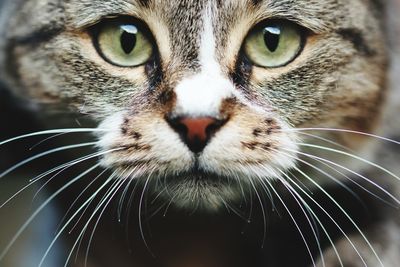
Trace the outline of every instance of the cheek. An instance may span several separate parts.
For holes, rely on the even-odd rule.
[[[283,118],[284,118],[296,127],[344,127],[343,121],[348,118],[371,118],[371,127],[374,121],[379,115],[379,108],[385,92],[385,79],[384,70],[377,70],[371,66],[369,62],[361,58],[355,58],[352,63],[339,67],[334,65],[329,69],[322,66],[314,65],[316,71],[312,72],[309,69],[300,69],[295,72],[286,75],[273,82],[265,82],[259,88],[254,87],[258,94]]]
[[[185,171],[193,163],[193,157],[179,137],[168,125],[161,116],[158,119],[157,114],[151,113],[147,113],[137,114],[133,117],[126,113],[118,113],[105,120],[99,127],[106,130],[108,132],[99,138],[98,146],[103,150],[119,148],[121,149],[115,153],[103,157],[103,163],[108,167],[113,167],[117,168],[130,165],[133,168],[141,164],[148,172],[153,169],[160,173],[172,171],[181,172]]]
[[[231,121],[219,132],[215,136],[205,150],[203,155],[200,158],[200,165],[206,169],[223,174],[233,172],[239,174],[245,174],[251,177],[258,176],[262,177],[266,176],[271,177],[279,176],[273,168],[284,169],[291,168],[296,156],[292,153],[298,149],[296,144],[297,138],[286,124],[275,113],[259,113],[244,109],[231,118]]]

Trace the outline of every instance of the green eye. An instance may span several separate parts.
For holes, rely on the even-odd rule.
[[[303,42],[302,34],[299,28],[293,24],[285,22],[271,22],[267,24],[265,24],[261,27],[258,27],[250,33],[246,39],[244,46],[244,50],[247,56],[254,64],[262,67],[273,68],[284,66],[293,61],[299,54],[302,48]]]
[[[97,37],[97,43],[100,54],[109,62],[115,65],[126,67],[133,67],[141,65],[147,62],[153,54],[153,45],[140,28],[134,24],[124,23],[124,24],[113,22],[105,24],[101,27]]]

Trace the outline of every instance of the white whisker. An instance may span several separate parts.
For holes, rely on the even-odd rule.
[[[147,187],[151,178],[151,176],[153,172],[153,169],[152,172],[150,172],[146,180],[143,188],[142,191],[139,202],[138,219],[140,233],[144,243],[149,252],[154,256],[154,255],[147,242],[145,236],[143,229],[142,218],[142,209],[144,198],[145,192],[146,194]]]
[[[282,182],[286,183],[292,191],[292,192],[297,195],[300,200],[312,214],[313,216],[321,227],[329,241],[339,261],[341,267],[344,267],[342,260],[332,239],[327,230],[322,223],[319,218],[308,204],[292,186],[285,181]],[[284,174],[291,183],[292,183],[304,193],[307,197],[312,199],[311,195],[308,193],[303,189],[291,178],[286,174]]]
[[[332,166],[331,166],[327,163],[319,159],[315,158],[310,158],[316,161],[344,177],[352,183],[377,199],[394,208],[398,209],[399,207],[396,206],[392,203],[384,199],[362,185],[344,173],[336,169]],[[344,188],[347,191],[351,194],[363,204],[359,196],[347,186],[338,179],[334,179],[334,177],[332,177],[334,181]],[[370,183],[373,182],[369,179],[367,180],[370,180],[366,182]],[[371,184],[377,187],[374,183]]]
[[[249,179],[249,180],[254,191],[259,201],[263,218],[264,227],[263,236],[262,249],[265,245],[267,232],[267,223],[266,214],[263,202],[261,197],[252,179]],[[261,182],[263,181],[261,180],[260,180]]]
[[[111,153],[115,151],[122,150],[122,148],[115,148],[117,149],[113,149],[102,152],[98,152],[94,153],[88,155],[71,161],[58,166],[50,170],[38,175],[35,177],[29,180],[30,183],[33,183],[39,180],[40,180],[50,174],[64,168],[68,166],[72,166],[80,163],[84,161],[98,157],[106,154]]]
[[[373,253],[376,258],[379,262],[382,267],[384,267],[384,266],[380,258],[370,242],[364,233],[342,206],[323,188],[310,177],[303,172],[297,167],[294,167],[298,172],[302,174],[305,178],[315,185],[319,190],[331,200],[334,205],[340,209],[340,210],[345,216],[352,224],[364,240]],[[315,169],[323,172],[323,171],[309,163],[301,159],[297,158],[295,159]],[[276,151],[289,157],[296,158],[289,154],[290,153],[285,153],[281,151],[276,150]],[[365,266],[367,266],[364,260],[360,254],[358,253]]]
[[[60,231],[59,230],[59,229],[64,222],[66,218],[72,209],[79,200],[83,195],[91,186],[92,185],[106,172],[107,172],[107,169],[105,169],[87,185],[81,193],[76,197],[74,201],[70,206],[68,210],[66,212],[64,216],[61,220],[57,228],[56,232]]]
[[[300,132],[296,132],[296,134],[304,135],[305,136],[312,137],[316,139],[320,140],[333,145],[341,148],[350,152],[354,152],[354,150],[350,149],[350,148],[343,145],[339,143],[328,139],[317,135],[312,134],[299,131]]]
[[[91,143],[87,143],[72,145],[65,146],[57,148],[41,153],[38,154],[20,162],[21,163],[16,164],[12,167],[2,173],[0,173],[0,179],[4,177],[20,167],[29,163],[35,160],[54,153],[72,149],[80,148],[89,146],[93,146],[97,144],[96,142],[89,142]]]
[[[295,218],[288,207],[279,194],[276,190],[270,183],[267,179],[264,179],[265,182],[269,184],[269,186],[278,198],[281,203],[284,207],[294,224],[300,235],[305,245],[311,260],[314,267],[316,267],[316,263],[315,262],[314,257],[311,250],[306,238],[305,237],[303,232],[300,227]]]
[[[113,193],[109,198],[105,205],[104,204],[103,208],[100,212],[98,217],[95,223],[91,234],[89,239],[88,244],[85,255],[85,259],[84,262],[85,262],[84,266],[86,267],[87,265],[90,248],[95,232],[102,217],[106,209],[114,197],[118,192],[123,185],[128,181],[129,183],[129,181],[125,179],[121,179],[121,181],[117,187],[115,188]]]
[[[317,234],[317,229],[316,224],[314,220],[316,218],[312,217],[313,221],[312,223],[310,219],[310,214],[308,214],[304,208],[301,201],[302,197],[294,193],[296,192],[293,187],[289,184],[282,178],[278,178],[279,180],[284,186],[292,196],[295,201],[300,208],[306,219],[313,233],[315,240],[316,240],[319,252],[323,265],[323,267],[325,267],[325,262],[324,257],[321,246],[318,233]],[[278,170],[286,177],[288,175],[281,170]]]
[[[96,164],[96,165],[87,170],[73,179],[67,183],[61,188],[54,193],[38,208],[22,226],[16,233],[3,251],[0,255],[0,263],[4,258],[5,256],[8,252],[15,242],[31,223],[43,209],[66,189],[81,179],[89,173],[100,166],[100,164]]]
[[[23,191],[32,186],[37,182],[39,181],[48,175],[54,172],[67,167],[69,166],[73,166],[80,163],[93,158],[109,153],[119,150],[120,149],[112,149],[114,150],[110,150],[103,152],[97,152],[89,155],[69,162],[54,168],[39,175],[30,180],[28,184],[18,191],[8,199],[2,204],[0,205],[0,209],[2,208],[9,203],[16,197],[23,192]]]
[[[68,129],[58,129],[42,131],[28,134],[26,134],[11,138],[0,142],[0,146],[19,140],[27,138],[36,136],[53,134],[66,133],[66,134],[71,133],[83,133],[102,132],[106,132],[110,131],[106,129],[94,128],[70,128]]]
[[[33,150],[37,147],[46,142],[50,140],[58,137],[64,135],[68,134],[66,133],[58,133],[60,134],[56,134],[46,138],[37,143],[29,148],[29,150]]]
[[[329,212],[327,212],[325,208],[324,208],[308,194],[305,192],[303,192],[308,198],[322,210],[335,225],[338,229],[343,235],[355,251],[365,266],[367,267],[367,265],[364,259],[358,249],[345,232],[335,220]],[[348,217],[347,212],[345,212],[337,202],[332,198],[331,201],[342,210],[346,217]],[[311,178],[299,169],[296,166],[297,171],[301,174],[308,179],[312,179]],[[364,234],[362,234],[367,243],[369,243]],[[350,221],[354,224],[352,219],[350,219]],[[359,226],[355,225],[357,229],[358,227]],[[374,250],[372,246],[370,247]]]
[[[135,171],[137,170],[138,166],[135,166],[130,172],[128,175],[124,175],[129,181],[121,196],[118,207],[118,220],[119,224],[121,222],[122,212],[123,204],[125,200],[125,198],[129,189],[131,185],[134,180],[131,176],[132,176]]]
[[[114,176],[110,176],[105,183],[98,188],[88,199],[80,206],[70,218],[63,226],[59,231],[58,229],[56,236],[55,236],[42,257],[38,267],[40,267],[44,262],[47,256],[58,239],[72,221],[76,218],[83,209],[86,208],[97,195],[97,194],[103,190],[105,186],[109,184],[109,182],[111,182]]]
[[[111,185],[106,191],[103,196],[95,207],[91,217],[89,219],[84,226],[79,235],[76,242],[78,243],[79,242],[78,246],[76,250],[76,254],[75,261],[77,261],[82,242],[84,241],[84,236],[91,221],[99,209],[101,209],[101,203],[103,203],[108,200],[107,199],[108,197],[115,189],[121,183],[121,179],[115,179],[115,180]],[[91,204],[95,199],[92,199],[81,214],[79,218],[77,219],[75,223],[69,231],[70,235],[78,226],[80,222],[85,215],[88,209],[90,208]],[[113,179],[117,176],[115,171],[112,175],[112,179]]]
[[[383,141],[385,141],[399,145],[400,145],[400,141],[397,141],[393,139],[388,138],[373,134],[352,130],[343,129],[327,128],[293,128],[295,129],[291,129],[279,130],[282,132],[291,132],[310,131],[319,131],[336,132],[354,134],[361,135],[374,138]]]
[[[65,262],[65,263],[64,267],[67,267],[68,264],[72,255],[75,250],[75,249],[79,242],[79,247],[83,237],[86,231],[92,220],[97,213],[101,208],[107,201],[112,194],[113,194],[115,189],[117,188],[119,184],[125,182],[122,180],[117,180],[105,194],[102,199],[98,204],[90,217],[85,224],[75,242],[72,247],[68,256]],[[115,172],[108,180],[108,181],[112,181],[115,177]],[[78,248],[77,254],[79,252]]]
[[[383,167],[375,163],[365,159],[353,154],[338,150],[326,147],[316,145],[301,143],[297,143],[297,144],[302,146],[316,148],[318,149],[327,151],[332,152],[350,157],[361,161],[371,166],[375,167],[384,172],[388,174],[393,177],[399,181],[400,181],[400,177]]]
[[[395,196],[378,184],[370,179],[361,174],[358,173],[346,167],[329,160],[313,155],[306,153],[300,152],[296,152],[299,154],[313,159],[317,159],[323,161],[345,170],[357,176],[371,184],[380,190],[398,204],[400,204],[400,200],[395,197]],[[291,152],[293,152],[293,150],[289,149],[283,149],[283,150]],[[327,175],[329,176],[327,177],[333,177],[331,176]]]

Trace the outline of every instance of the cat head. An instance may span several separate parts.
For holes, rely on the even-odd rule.
[[[15,91],[41,103],[67,105],[98,120],[100,130],[98,146],[105,153],[101,160],[104,166],[117,171],[122,178],[146,181],[167,181],[153,188],[163,192],[178,205],[185,207],[197,203],[210,208],[219,208],[224,202],[240,198],[241,194],[280,178],[288,170],[296,166],[300,155],[299,140],[306,137],[295,129],[310,127],[325,127],[367,132],[374,131],[383,101],[386,87],[386,46],[381,2],[371,0],[338,1],[326,0],[301,0],[297,1],[253,0],[220,1],[98,0],[42,1],[12,1],[10,9],[2,10],[9,14],[2,30],[1,63],[3,77]],[[345,144],[355,149],[363,146],[362,140],[335,134],[335,141]]]

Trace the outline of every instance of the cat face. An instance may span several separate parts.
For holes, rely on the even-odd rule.
[[[241,198],[241,193],[280,177],[298,163],[299,141],[302,137],[295,129],[305,127],[326,127],[365,131],[374,129],[384,94],[386,66],[384,36],[376,1],[357,0],[351,1],[324,0],[268,1],[243,0],[215,1],[101,0],[41,1],[21,1],[20,10],[8,25],[6,42],[2,46],[6,52],[1,59],[5,64],[6,79],[21,92],[43,103],[65,103],[99,121],[99,150],[108,152],[101,159],[103,165],[116,171],[125,179],[139,179],[146,183],[155,180],[165,180],[166,184],[154,186],[153,190],[163,192],[178,205],[185,207],[195,202],[210,208],[219,208],[224,202]],[[361,140],[343,139],[337,133],[336,140],[356,148],[362,146]]]

